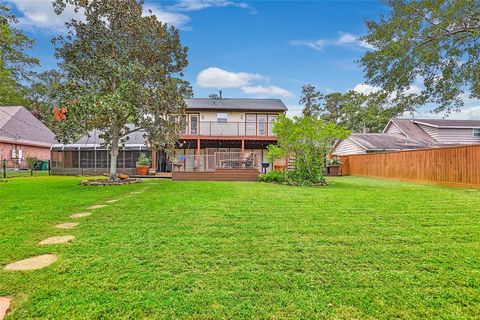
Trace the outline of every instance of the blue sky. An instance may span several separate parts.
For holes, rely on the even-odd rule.
[[[241,1],[219,0],[186,0],[170,1],[146,0],[146,7],[154,12],[160,20],[174,25],[180,29],[183,44],[189,47],[189,65],[186,71],[186,78],[193,86],[195,97],[205,97],[222,89],[224,97],[281,98],[289,108],[291,115],[298,113],[301,108],[298,104],[302,84],[311,83],[325,93],[336,91],[344,92],[351,89],[366,92],[373,89],[365,84],[362,71],[355,62],[370,47],[357,38],[366,32],[365,18],[376,19],[389,12],[380,1]],[[36,39],[36,46],[31,54],[41,59],[43,69],[54,68],[56,64],[51,38],[56,34],[64,31],[63,22],[75,15],[70,9],[61,17],[56,16],[50,6],[51,0],[8,0],[20,18],[20,25],[28,34]],[[480,103],[466,99],[466,106],[463,112],[454,117],[460,118],[480,118]]]

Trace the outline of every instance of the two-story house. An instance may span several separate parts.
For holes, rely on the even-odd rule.
[[[285,113],[287,109],[283,102],[277,99],[257,99],[195,98],[185,100],[187,105],[183,129],[173,151],[153,150],[148,146],[142,132],[135,132],[130,135],[117,160],[119,172],[134,174],[136,160],[141,153],[148,154],[152,160],[152,171],[159,173],[171,173],[174,179],[198,179],[227,180],[226,176],[241,172],[246,176],[249,170],[251,175],[245,180],[252,180],[264,166],[265,171],[271,168],[267,160],[267,146],[277,142],[272,132],[273,123],[279,114]],[[59,174],[97,174],[107,171],[109,164],[109,156],[97,132],[92,132],[74,144],[64,145],[55,145],[52,149],[52,172]],[[171,115],[171,121],[178,121],[178,117]]]
[[[416,149],[432,148],[451,145],[461,145],[476,144],[480,143],[480,120],[418,119],[400,119],[394,118],[389,121],[382,133],[354,133],[349,138],[337,142],[333,154],[339,156],[346,155],[405,150]]]

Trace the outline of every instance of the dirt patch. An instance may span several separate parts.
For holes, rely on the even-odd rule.
[[[36,270],[44,268],[52,264],[58,259],[55,255],[51,254],[43,255],[22,260],[9,264],[5,266],[4,270],[11,271],[21,271]]]
[[[7,297],[0,297],[0,320],[4,319],[9,309],[11,301],[11,299]]]
[[[68,222],[66,223],[62,223],[55,226],[55,228],[62,229],[71,229],[77,226],[78,224],[79,226],[79,223],[73,222]]]
[[[139,179],[129,178],[131,179],[119,180],[115,181],[103,180],[84,180],[80,182],[81,185],[86,186],[106,186],[121,185],[134,184],[142,182],[142,181],[143,180]]]
[[[77,218],[81,218],[89,216],[93,213],[90,212],[81,212],[83,213],[78,213],[70,215],[70,218],[77,219]]]
[[[55,237],[50,237],[46,239],[39,242],[40,245],[61,244],[66,243],[71,241],[75,239],[75,237],[73,236],[53,236]]]
[[[108,206],[106,205],[95,205],[91,206],[87,209],[92,210],[103,208]]]

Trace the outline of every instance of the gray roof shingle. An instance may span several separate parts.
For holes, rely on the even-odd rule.
[[[480,120],[463,120],[443,119],[413,119],[414,123],[421,123],[437,127],[443,128],[464,127],[472,128],[477,127],[475,128],[480,128]]]
[[[40,146],[49,147],[57,142],[54,133],[39,120],[30,112],[23,107],[19,106],[13,107],[0,107],[0,139],[13,142],[17,144],[28,144]]]
[[[376,151],[399,150],[413,149],[426,148],[430,146],[430,145],[418,140],[412,139],[399,134],[370,133],[355,133],[350,136],[351,140],[364,147],[368,151]]]
[[[434,145],[438,143],[423,130],[410,119],[399,119],[395,118],[390,120],[409,138],[417,140],[428,145]]]
[[[287,111],[287,108],[283,102],[279,99],[240,99],[224,98],[220,99],[202,98],[193,98],[191,99],[185,99],[187,106],[187,111],[202,110],[215,110],[222,111],[220,110],[231,111],[260,111],[283,112]]]

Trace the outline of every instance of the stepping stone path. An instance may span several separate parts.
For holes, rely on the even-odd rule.
[[[79,213],[70,215],[70,218],[77,219],[77,218],[81,218],[89,216],[93,213],[90,212],[82,212],[84,213]]]
[[[64,229],[71,229],[77,226],[78,224],[79,226],[79,223],[73,222],[66,222],[68,223],[64,223],[56,225],[55,228]]]
[[[105,201],[108,203],[114,203],[119,201],[121,199],[112,199],[114,200]]]
[[[87,209],[91,210],[103,208],[108,206],[106,205],[94,205],[90,207]]]
[[[41,245],[59,244],[66,243],[75,239],[75,237],[73,236],[53,236],[55,237],[50,237],[46,239],[39,242],[40,246]]]
[[[6,315],[10,305],[11,299],[7,297],[0,297],[0,320],[4,319],[4,318]]]
[[[5,266],[4,270],[10,271],[21,271],[36,270],[44,268],[52,264],[58,259],[55,255],[51,254],[43,255],[22,260],[9,264]]]

